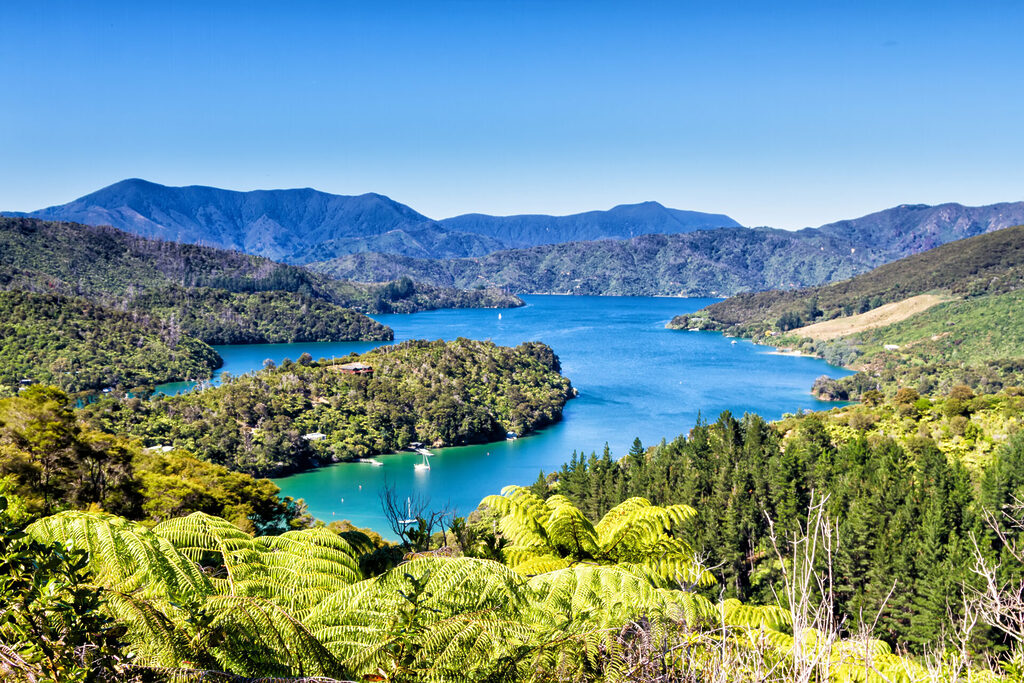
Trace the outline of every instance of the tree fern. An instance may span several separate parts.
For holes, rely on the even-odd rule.
[[[140,593],[145,596],[175,599],[185,596],[200,597],[213,593],[213,586],[197,565],[177,550],[171,542],[143,526],[113,515],[98,513],[69,511],[60,513],[37,521],[28,527],[29,533],[40,541],[70,545],[88,554],[90,567],[98,583],[121,593]]]
[[[207,679],[210,670],[248,677],[319,677],[395,681],[623,681],[654,673],[666,679],[693,680],[727,667],[737,676],[786,681],[810,667],[817,681],[918,681],[930,672],[876,640],[842,640],[809,627],[794,631],[791,613],[777,606],[752,606],[731,599],[717,605],[680,585],[701,582],[704,573],[678,529],[692,519],[693,510],[684,506],[658,507],[638,498],[627,500],[594,526],[561,496],[544,501],[523,489],[514,488],[487,500],[502,516],[502,530],[511,540],[510,567],[496,561],[454,557],[418,556],[375,578],[362,579],[357,559],[364,549],[323,528],[255,538],[218,518],[197,514],[163,523],[152,529],[103,513],[65,512],[39,521],[28,529],[33,538],[84,550],[105,610],[126,629],[125,638],[138,666],[174,672],[179,680]]]
[[[354,670],[365,674],[379,672],[392,678],[411,677],[414,670],[429,679],[458,680],[472,669],[504,657],[518,644],[527,642],[532,634],[517,616],[526,609],[528,592],[522,578],[502,565],[493,561],[464,558],[421,558],[406,563],[378,577],[355,584],[334,594],[311,611],[305,620],[311,630],[328,649]]]
[[[481,503],[494,509],[501,517],[501,532],[513,541],[504,550],[506,560],[518,571],[529,576],[580,563],[616,564],[660,586],[712,585],[714,577],[696,561],[692,548],[680,534],[681,527],[694,518],[697,511],[686,505],[659,507],[642,498],[631,498],[611,510],[595,526],[565,497],[556,495],[544,500],[526,488],[513,486],[505,488],[501,496],[489,496]]]
[[[243,594],[257,586],[266,577],[267,569],[262,562],[263,548],[257,545],[251,536],[225,520],[198,511],[187,516],[168,520],[157,525],[153,530],[157,535],[168,540],[184,555],[198,565],[210,569],[213,583],[220,594]]]

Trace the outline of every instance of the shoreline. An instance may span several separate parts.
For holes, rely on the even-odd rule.
[[[766,355],[788,356],[793,357],[799,357],[812,358],[824,360],[817,356],[793,349],[781,349],[776,347],[771,351],[762,352]],[[849,370],[849,369],[850,368],[843,368]]]

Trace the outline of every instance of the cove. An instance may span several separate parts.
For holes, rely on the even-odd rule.
[[[275,480],[284,495],[305,499],[311,513],[326,522],[344,519],[389,536],[377,497],[384,483],[394,484],[401,497],[414,492],[429,497],[435,505],[448,504],[465,516],[486,496],[509,484],[532,484],[540,470],[557,470],[575,451],[600,453],[606,442],[616,458],[625,454],[636,436],[647,446],[689,431],[700,415],[712,422],[721,411],[755,412],[771,420],[802,409],[826,409],[834,405],[814,399],[808,392],[814,379],[823,374],[838,378],[850,373],[817,359],[774,355],[767,348],[713,333],[666,330],[663,325],[674,315],[696,311],[715,300],[669,298],[556,296],[524,295],[527,306],[516,309],[461,309],[373,317],[394,329],[396,340],[468,337],[509,345],[535,340],[549,344],[560,357],[563,371],[581,394],[566,405],[563,421],[538,433],[512,441],[434,450],[430,471],[414,470],[421,457],[408,453],[379,456],[381,467],[360,463],[341,463]],[[340,356],[373,348],[380,343],[348,342],[223,346],[216,347],[226,362],[222,370],[238,375],[261,368],[266,358],[277,362],[309,352],[314,358]],[[190,385],[166,386],[160,388],[169,394]]]

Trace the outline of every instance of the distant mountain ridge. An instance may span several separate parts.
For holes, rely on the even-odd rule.
[[[482,214],[467,214],[443,220],[438,222],[453,232],[474,233],[493,237],[508,247],[517,248],[574,241],[590,241],[602,239],[626,239],[646,234],[677,234],[718,227],[743,227],[725,214],[713,214],[667,208],[657,202],[648,201],[637,204],[619,205],[607,211],[594,211],[564,216],[533,215],[527,214],[501,217]]]
[[[307,188],[240,192],[202,186],[170,187],[139,179],[126,179],[65,204],[31,212],[11,212],[7,215],[111,226],[146,237],[233,249],[289,263],[302,263],[325,260],[346,254],[370,251],[424,258],[446,258],[485,255],[494,251],[579,240],[620,239],[654,233],[680,233],[720,227],[739,227],[737,222],[725,215],[670,209],[655,202],[618,206],[608,211],[594,211],[567,216],[525,215],[503,217],[471,214],[435,221],[385,196],[371,193],[357,196],[335,195]]]
[[[822,233],[844,239],[853,244],[860,243],[869,246],[888,261],[929,250],[946,243],[1017,225],[1024,224],[1024,201],[972,207],[954,203],[948,203],[932,206],[922,204],[902,205],[853,219],[826,224],[816,229]]]
[[[169,187],[138,179],[130,179],[113,184],[66,204],[28,213],[28,217],[93,225],[107,225],[146,237],[237,250],[277,260],[294,260],[294,255],[329,239],[380,234],[404,225],[426,222],[427,218],[408,207],[376,193],[353,196],[332,195],[308,189],[237,192],[202,186]]]
[[[903,205],[855,219],[797,231],[762,228],[726,228],[672,235],[644,235],[632,239],[568,243],[496,252],[483,257],[440,260],[410,258],[368,253],[350,254],[326,262],[310,264],[312,269],[337,277],[363,281],[388,280],[404,273],[416,280],[444,286],[471,287],[480,284],[505,287],[518,293],[566,293],[604,295],[653,295],[730,296],[743,292],[816,286],[858,275],[878,266],[953,241],[1024,224],[1024,201],[979,207],[945,204],[939,206]]]
[[[202,186],[170,187],[136,179],[119,182],[64,205],[33,212],[27,216],[112,226],[147,237],[233,249],[287,263],[307,265],[332,277],[379,283],[407,275],[422,283],[467,288],[493,284],[520,293],[544,293],[719,296],[769,289],[788,289],[819,285],[857,275],[880,265],[953,241],[1024,223],[1024,201],[983,206],[905,204],[860,217],[796,231],[741,227],[727,215],[675,210],[651,201],[566,216],[522,215],[499,217],[472,213],[436,221],[379,193],[345,197],[307,189],[237,192]]]

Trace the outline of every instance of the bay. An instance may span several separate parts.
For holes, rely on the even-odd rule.
[[[528,305],[514,310],[470,309],[373,316],[395,330],[396,339],[489,339],[506,346],[536,340],[549,344],[561,358],[562,370],[581,394],[567,404],[561,423],[513,441],[434,450],[430,471],[413,469],[422,458],[410,452],[380,456],[381,468],[363,463],[341,463],[275,480],[285,495],[304,499],[313,515],[325,521],[346,519],[391,538],[379,505],[379,492],[385,484],[393,484],[401,498],[414,493],[429,497],[435,507],[448,504],[464,516],[474,509],[482,498],[510,484],[531,484],[540,472],[557,470],[575,451],[600,454],[606,443],[616,458],[626,454],[635,436],[648,446],[689,431],[700,416],[711,422],[725,409],[737,415],[752,411],[772,420],[803,409],[826,409],[835,405],[814,399],[808,392],[814,379],[823,374],[838,378],[850,373],[817,359],[771,354],[771,349],[716,333],[667,330],[664,325],[672,316],[698,310],[715,300],[636,297],[531,296],[522,297]],[[225,361],[224,370],[237,374],[259,369],[266,358],[278,362],[308,352],[315,358],[339,356],[375,347],[372,342],[256,345],[217,347]]]

